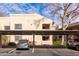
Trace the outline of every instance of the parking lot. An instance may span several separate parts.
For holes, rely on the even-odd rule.
[[[29,50],[17,50],[14,48],[0,48],[0,56],[79,56],[79,51],[71,50],[73,49],[60,48],[36,48],[35,47],[34,52],[32,52],[32,48]]]

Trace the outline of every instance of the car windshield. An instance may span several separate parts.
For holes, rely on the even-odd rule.
[[[25,40],[20,40],[19,43],[27,43],[29,41]]]

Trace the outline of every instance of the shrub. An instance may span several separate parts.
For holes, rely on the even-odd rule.
[[[62,39],[57,39],[53,42],[55,46],[60,46],[62,41],[60,40]]]
[[[9,42],[8,37],[6,35],[2,35],[1,42],[2,40],[2,47],[7,47],[7,46]]]

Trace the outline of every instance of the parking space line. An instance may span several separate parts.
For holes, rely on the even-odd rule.
[[[8,52],[9,54],[15,51],[17,49],[13,49]]]

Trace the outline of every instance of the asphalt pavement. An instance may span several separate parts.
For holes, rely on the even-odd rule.
[[[30,48],[30,50],[16,50],[16,48],[0,48],[0,56],[79,56],[79,51],[74,50],[70,49],[62,48],[36,48],[34,49]]]

